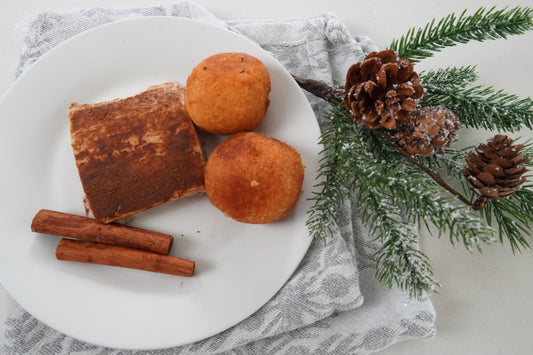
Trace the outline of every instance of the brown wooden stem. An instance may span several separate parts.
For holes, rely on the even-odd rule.
[[[305,79],[294,76],[293,77],[300,87],[305,90],[316,96],[321,98],[325,100],[332,105],[337,105],[342,101],[339,97],[339,91],[323,82],[318,81],[311,79]]]
[[[477,209],[482,209],[483,205],[476,206],[467,198],[448,184],[437,174],[427,166],[419,161],[412,155],[405,151],[404,149],[397,145],[396,140],[389,134],[381,130],[374,130],[377,134],[391,144],[403,155],[410,161],[416,165],[433,179],[441,186],[457,197],[460,200],[467,205]],[[325,100],[332,105],[339,105],[342,101],[339,91],[322,82],[310,79],[304,79],[294,76],[294,78],[301,88]]]

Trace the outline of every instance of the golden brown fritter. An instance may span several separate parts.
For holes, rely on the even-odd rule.
[[[268,70],[261,61],[254,57],[243,53],[220,53],[206,58],[195,67],[187,79],[186,85],[185,106],[190,117],[197,126],[211,133],[218,134],[232,134],[237,132],[253,130],[260,124],[267,111],[270,102],[268,97],[271,89],[271,84]]]
[[[208,159],[205,171],[205,181],[207,195],[211,202],[227,216],[241,222],[259,224],[272,222],[283,217],[293,209],[299,197],[304,177],[304,169],[300,155],[294,148],[283,142],[256,132],[244,132],[233,135],[217,146]]]

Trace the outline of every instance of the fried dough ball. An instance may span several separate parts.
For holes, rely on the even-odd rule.
[[[261,224],[268,223],[278,220],[288,214],[294,207],[300,194],[304,176],[304,167],[299,153],[291,146],[274,138],[255,132],[242,132],[231,136],[214,149],[207,161],[205,169],[205,185],[208,198],[212,203],[227,216],[244,223]]]
[[[268,97],[271,89],[271,84],[268,70],[261,61],[254,57],[243,53],[219,53],[207,58],[194,67],[186,82],[185,106],[192,121],[199,127],[210,133],[219,134],[232,134],[237,132],[253,130],[260,124],[267,111],[270,102]]]

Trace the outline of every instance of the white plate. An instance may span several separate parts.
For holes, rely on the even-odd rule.
[[[76,36],[44,55],[14,83],[0,103],[1,176],[0,181],[0,279],[7,290],[27,311],[46,324],[70,336],[103,346],[131,349],[148,349],[170,347],[197,341],[225,330],[254,313],[281,288],[301,261],[311,241],[305,225],[306,215],[316,175],[319,130],[308,102],[288,73],[273,57],[246,39],[221,28],[189,20],[167,17],[150,17],[117,22],[99,27]],[[151,85],[171,80],[183,84],[194,65],[212,53],[241,50],[257,57],[268,67],[272,80],[271,105],[263,122],[257,130],[291,144],[301,153],[306,170],[303,192],[294,211],[280,221],[266,225],[241,224],[223,216],[205,197],[190,197],[165,204],[137,215],[131,225],[176,235],[172,255],[197,261],[197,273],[193,278],[187,278],[128,269],[59,261],[54,256],[59,237],[39,235],[30,231],[31,220],[39,209],[46,208],[83,215],[82,190],[70,145],[67,110],[71,101],[87,103],[131,95]]]

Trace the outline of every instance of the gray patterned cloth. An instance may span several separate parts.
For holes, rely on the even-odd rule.
[[[402,340],[429,337],[435,333],[435,312],[429,299],[415,301],[399,290],[384,288],[375,278],[375,263],[371,257],[377,246],[352,208],[352,201],[347,201],[339,214],[336,233],[327,243],[313,242],[307,254],[292,277],[273,298],[254,314],[235,326],[214,336],[195,343],[173,348],[148,351],[128,351],[106,348],[68,337],[38,321],[13,300],[9,304],[3,354],[195,354],[216,353],[239,354],[365,354],[377,351]],[[350,35],[345,26],[332,14],[315,17],[280,21],[222,21],[192,1],[182,1],[161,6],[130,9],[90,9],[40,13],[25,19],[19,24],[20,40],[20,61],[17,70],[18,76],[42,55],[61,42],[89,28],[116,20],[135,17],[157,15],[193,18],[221,26],[247,37],[275,56],[288,71],[296,75],[332,83],[342,83],[348,67],[376,48],[370,38]],[[327,104],[313,96],[307,95],[320,123]]]

